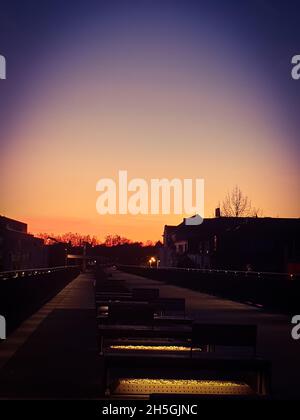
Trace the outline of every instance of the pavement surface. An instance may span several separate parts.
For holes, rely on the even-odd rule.
[[[60,292],[55,298],[50,301],[9,336],[5,341],[0,344],[0,398],[27,398],[31,399],[48,398],[96,398],[99,393],[99,375],[97,371],[98,362],[96,340],[96,327],[93,286],[93,276],[89,274],[81,274]]]

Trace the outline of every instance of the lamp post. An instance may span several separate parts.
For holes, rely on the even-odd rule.
[[[153,257],[152,256],[149,260],[149,265],[151,269],[152,267],[152,263],[153,263],[157,260]]]

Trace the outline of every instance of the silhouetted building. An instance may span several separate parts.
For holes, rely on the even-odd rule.
[[[187,267],[210,268],[214,265],[211,256],[211,248],[213,239],[216,234],[219,234],[236,225],[237,221],[236,218],[219,218],[204,219],[201,225],[186,225],[185,220],[177,226],[172,226],[166,225],[164,229],[163,238],[163,246],[160,251],[161,266]]]
[[[215,263],[217,268],[225,267],[235,269],[240,269],[258,271],[279,272],[300,273],[300,219],[264,218],[249,218],[242,223],[231,229],[225,232],[217,238]]]
[[[47,257],[43,240],[35,237],[32,235],[27,233],[27,224],[6,217],[0,216],[0,271],[20,270],[25,269],[46,267],[47,263]]]
[[[65,243],[60,242],[49,245],[46,246],[47,251],[48,267],[58,267],[66,265],[67,257],[67,244]]]
[[[161,266],[186,267],[193,267],[207,269],[248,270],[259,271],[288,272],[300,272],[300,219],[258,218],[251,218],[221,217],[218,213],[218,217],[204,220],[202,224],[194,226],[187,225],[183,222],[177,226],[165,226],[163,237],[164,245],[160,254]]]

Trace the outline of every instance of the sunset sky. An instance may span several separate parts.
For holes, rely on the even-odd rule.
[[[1,145],[0,214],[27,222],[30,232],[64,233],[70,231],[94,235],[102,239],[107,234],[117,233],[135,240],[160,240],[164,224],[179,224],[183,216],[100,216],[96,211],[96,183],[101,178],[116,178],[119,170],[127,170],[129,178],[205,178],[205,217],[212,217],[219,202],[234,185],[238,184],[265,216],[300,217],[299,121],[300,99],[300,82],[291,79],[291,57],[300,53],[299,1],[289,1],[288,6],[279,1],[135,1],[30,1],[3,0],[0,11],[0,51],[7,59],[7,80],[0,80],[0,139]]]

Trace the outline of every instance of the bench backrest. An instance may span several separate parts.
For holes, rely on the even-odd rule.
[[[253,348],[254,352],[256,351],[257,331],[256,325],[248,325],[226,324],[193,324],[192,341],[193,345],[208,345],[219,346],[242,347],[249,347]]]
[[[162,313],[172,312],[183,313],[185,312],[185,299],[183,298],[158,298],[152,302],[155,310]]]
[[[132,294],[133,300],[142,301],[151,301],[158,298],[159,296],[159,289],[157,288],[133,288],[132,290]]]
[[[152,306],[147,303],[141,302],[137,303],[133,302],[113,302],[109,303],[108,314],[108,319],[110,323],[120,324],[137,325],[148,325],[153,324],[154,315],[154,311]]]
[[[125,282],[121,280],[112,280],[110,281],[96,281],[95,293],[96,292],[124,292],[128,291],[128,289]]]

